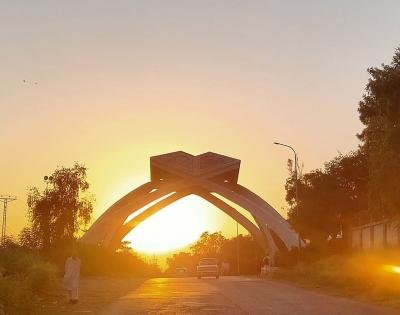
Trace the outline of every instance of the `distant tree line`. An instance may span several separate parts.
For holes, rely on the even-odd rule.
[[[166,275],[174,275],[175,269],[185,267],[191,275],[196,272],[196,267],[200,259],[206,257],[217,258],[220,264],[225,263],[229,263],[229,269],[228,274],[233,275],[238,274],[238,261],[240,274],[255,274],[259,273],[261,262],[264,256],[263,251],[250,235],[242,235],[229,239],[223,236],[221,232],[213,232],[215,233],[204,232],[197,241],[192,245],[188,251],[183,251],[173,255],[167,259],[167,266]]]
[[[364,128],[358,136],[360,140],[359,148],[347,154],[340,154],[325,164],[322,169],[318,169],[302,174],[298,181],[298,201],[295,193],[296,185],[293,168],[289,168],[290,174],[286,184],[286,199],[290,207],[288,218],[293,227],[305,238],[310,240],[311,244],[318,245],[325,243],[327,239],[336,239],[339,234],[344,242],[349,236],[349,229],[353,226],[385,218],[395,218],[400,216],[400,48],[397,48],[390,65],[382,64],[380,68],[373,67],[368,69],[370,76],[366,89],[358,108],[359,116]]]

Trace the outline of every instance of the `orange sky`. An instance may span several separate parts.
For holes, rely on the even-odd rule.
[[[117,199],[149,178],[149,156],[180,150],[195,154],[211,151],[242,159],[239,181],[259,194],[285,215],[284,184],[287,175],[286,162],[291,155],[289,150],[272,145],[273,140],[295,145],[306,171],[320,166],[339,152],[346,152],[357,147],[356,133],[361,129],[356,108],[368,78],[366,67],[389,61],[398,42],[400,4],[396,1],[374,3],[338,2],[326,4],[311,0],[306,6],[295,2],[271,1],[236,2],[232,1],[200,1],[188,3],[184,1],[113,2],[103,1],[70,1],[63,3],[48,1],[0,3],[0,107],[1,113],[0,136],[1,149],[0,160],[1,170],[0,193],[17,195],[19,199],[10,205],[8,232],[17,233],[26,222],[26,193],[28,185],[44,186],[42,178],[60,164],[68,166],[77,160],[88,166],[91,191],[96,195],[95,218]],[[224,231],[228,235],[234,234],[234,223],[216,212],[206,210],[205,228]]]

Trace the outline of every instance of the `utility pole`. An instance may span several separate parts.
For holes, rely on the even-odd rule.
[[[2,220],[1,239],[1,244],[5,244],[4,243],[6,239],[6,235],[7,217],[7,211],[8,203],[9,203],[17,199],[16,196],[2,195],[0,196],[0,200],[3,204],[3,213]]]

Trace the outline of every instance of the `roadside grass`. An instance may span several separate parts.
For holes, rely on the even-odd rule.
[[[56,247],[51,250],[45,251],[34,249],[24,248],[15,243],[9,243],[12,245],[0,247],[0,315],[72,314],[66,295],[65,290],[61,287],[65,258],[68,252],[64,246]],[[99,310],[98,306],[103,306],[112,300],[122,295],[142,282],[143,278],[160,275],[161,271],[157,265],[149,264],[128,248],[115,252],[92,246],[79,244],[80,257],[82,261],[81,273],[83,277],[88,276],[93,278],[82,278],[82,303],[75,309],[90,310],[94,315]]]
[[[103,310],[111,303],[115,300],[134,290],[142,284],[146,280],[144,279],[128,277],[89,277],[81,279],[80,286],[80,300],[78,304],[74,305],[69,305],[66,293],[62,288],[55,289],[52,293],[52,298],[45,301],[42,305],[40,315],[71,315],[79,313],[90,314],[98,314]]]
[[[375,303],[396,307],[400,307],[400,253],[395,251],[384,251],[386,252],[364,253],[359,253],[345,256],[339,255],[331,256],[314,262],[308,263],[302,262],[291,268],[284,268],[275,273],[273,277],[279,279],[293,281],[305,286],[318,287],[330,290],[337,294],[353,297]]]

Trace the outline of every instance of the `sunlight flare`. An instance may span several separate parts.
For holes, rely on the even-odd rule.
[[[202,233],[209,228],[209,221],[215,211],[207,202],[196,196],[191,195],[180,200],[164,208],[140,224],[127,235],[124,240],[129,241],[134,249],[140,252],[149,253],[159,253],[172,251],[179,248],[182,248],[196,241]]]
[[[384,265],[383,268],[385,272],[393,273],[398,274],[400,274],[400,266],[394,265]]]

